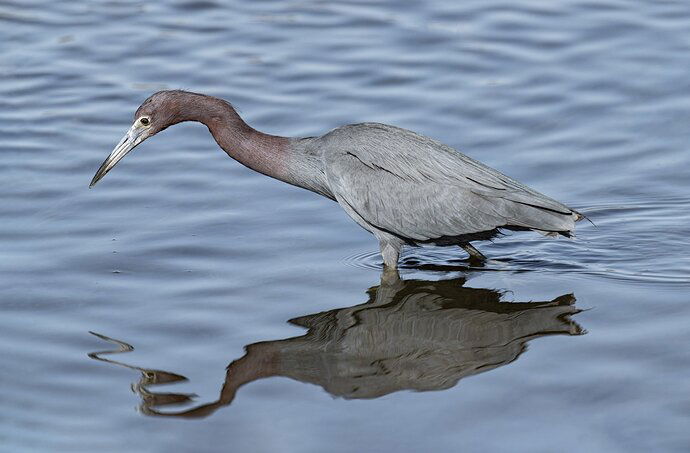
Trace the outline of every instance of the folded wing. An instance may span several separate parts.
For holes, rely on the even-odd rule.
[[[445,145],[407,130],[374,123],[366,123],[339,128],[322,137],[326,172],[331,191],[339,202],[346,204],[373,227],[416,242],[433,241],[440,238],[470,236],[502,228],[531,229],[548,234],[557,233],[568,235],[574,228],[574,222],[583,217],[579,213],[468,157]]]

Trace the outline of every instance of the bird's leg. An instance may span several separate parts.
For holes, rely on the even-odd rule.
[[[382,272],[381,277],[381,283],[379,289],[377,293],[377,298],[378,300],[378,295],[384,289],[394,288],[394,292],[398,290],[401,282],[400,276],[397,268],[394,268],[389,266],[385,266]]]
[[[381,240],[380,245],[381,254],[386,268],[396,269],[400,253],[401,244],[396,242]]]
[[[487,260],[487,258],[477,249],[473,246],[471,244],[467,243],[468,244],[463,244],[459,245],[470,255],[470,261],[476,261],[483,262]]]

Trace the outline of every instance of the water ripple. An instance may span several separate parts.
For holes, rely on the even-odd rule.
[[[587,451],[686,451],[689,443],[686,395],[690,394],[688,283],[690,279],[690,113],[690,9],[686,1],[563,0],[494,0],[387,2],[365,0],[244,2],[211,0],[137,1],[3,0],[0,4],[0,338],[2,348],[1,449],[9,451],[197,451],[200,445],[231,446],[238,451],[507,451],[552,451],[558,442]],[[347,122],[377,121],[405,127],[440,140],[589,215],[596,226],[580,222],[575,240],[552,240],[521,232],[476,246],[492,259],[482,267],[470,266],[459,248],[405,250],[400,273],[423,280],[477,277],[484,287],[504,288],[520,300],[544,300],[575,291],[583,306],[597,308],[579,315],[591,333],[578,342],[560,338],[533,342],[527,359],[469,379],[443,392],[399,393],[350,405],[321,396],[321,388],[333,389],[323,373],[311,373],[315,387],[284,379],[260,380],[242,392],[236,408],[203,425],[154,422],[131,411],[131,396],[120,374],[84,356],[101,343],[84,332],[94,330],[131,341],[138,349],[118,356],[143,365],[135,371],[171,369],[190,379],[176,382],[177,394],[198,393],[201,401],[215,400],[229,359],[242,356],[242,346],[263,341],[295,347],[281,370],[299,369],[300,352],[311,353],[313,369],[331,363],[332,376],[384,356],[364,353],[362,362],[321,354],[320,346],[362,340],[337,322],[323,324],[325,341],[300,349],[298,329],[283,322],[305,313],[346,313],[379,278],[382,265],[374,238],[361,231],[335,204],[250,171],[221,153],[203,125],[180,124],[141,145],[93,190],[86,188],[94,172],[128,127],[138,103],[160,88],[187,88],[232,100],[252,127],[286,136],[318,135]],[[382,362],[388,378],[426,372],[422,361],[462,350],[462,345],[427,347],[412,335],[395,359]],[[415,333],[413,317],[380,334]],[[249,354],[245,363],[260,365],[272,355]],[[359,332],[374,335],[377,324],[364,321]],[[456,381],[458,360],[451,360],[448,384]],[[432,319],[439,327],[460,328],[441,316]],[[440,299],[453,300],[456,288],[449,284]],[[479,309],[463,318],[476,328]],[[415,388],[413,379],[389,388]],[[493,363],[515,358],[515,349]],[[391,320],[402,314],[382,309]],[[497,350],[522,344],[521,338]],[[358,394],[351,387],[337,394]]]

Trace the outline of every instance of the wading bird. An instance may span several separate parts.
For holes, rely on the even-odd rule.
[[[532,230],[546,235],[570,237],[577,221],[584,217],[580,213],[435,140],[398,127],[376,123],[365,123],[342,126],[319,137],[291,138],[269,135],[253,129],[242,120],[230,103],[215,97],[179,90],[168,90],[155,93],[143,102],[134,115],[133,125],[100,167],[91,182],[92,187],[127,154],[146,139],[175,124],[186,121],[196,121],[206,125],[219,146],[231,157],[248,167],[263,174],[322,195],[337,202],[353,220],[377,238],[385,266],[395,269],[402,245],[423,245],[460,246],[475,260],[487,259],[469,242],[492,239],[502,230]]]

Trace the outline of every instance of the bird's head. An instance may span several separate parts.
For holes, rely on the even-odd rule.
[[[134,114],[134,122],[125,135],[102,164],[91,181],[90,187],[94,186],[108,172],[126,155],[145,140],[172,125],[180,122],[189,120],[189,107],[195,97],[202,95],[176,90],[166,90],[157,92],[145,100]]]

